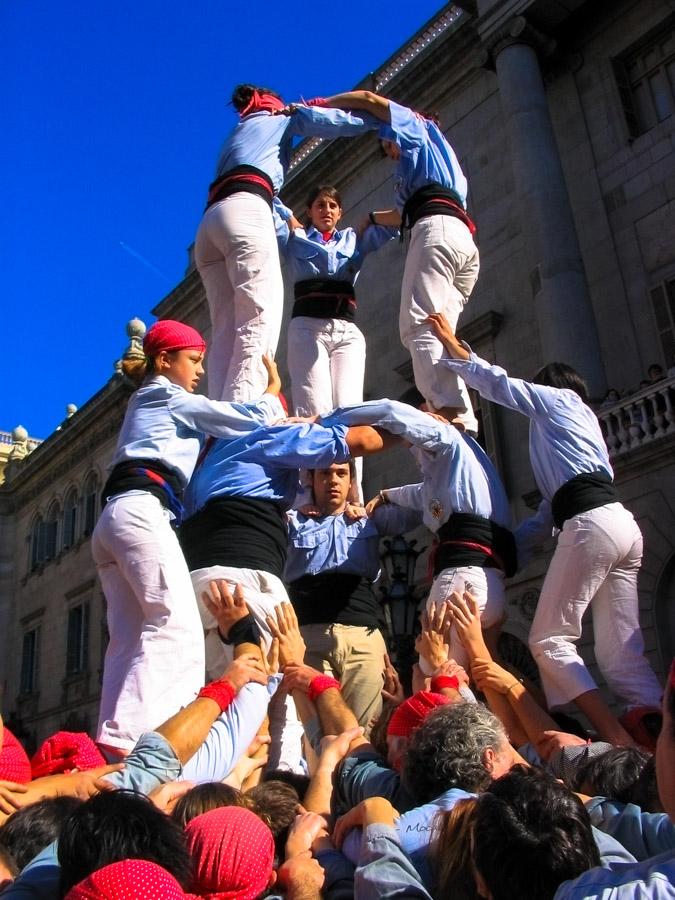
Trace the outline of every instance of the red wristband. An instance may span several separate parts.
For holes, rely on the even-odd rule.
[[[340,682],[328,675],[320,675],[315,677],[310,683],[307,694],[309,700],[314,702],[318,696],[327,690],[335,688],[339,691],[341,687]]]
[[[233,685],[227,680],[218,680],[210,683],[200,690],[197,698],[205,698],[210,699],[217,703],[220,708],[221,712],[225,711],[233,701],[236,695],[236,691]]]
[[[459,690],[460,685],[457,676],[439,675],[431,678],[430,688],[432,692],[438,693],[445,689],[450,689]]]
[[[302,101],[305,106],[314,107],[325,107],[327,104],[327,98],[321,97],[317,97]]]

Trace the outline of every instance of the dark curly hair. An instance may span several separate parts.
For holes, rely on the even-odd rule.
[[[252,84],[245,83],[236,85],[231,96],[231,102],[235,109],[239,112],[247,106],[253,95],[255,90],[262,94],[269,94],[281,100],[284,99],[276,92],[269,88]]]
[[[419,728],[413,732],[403,766],[401,778],[403,785],[416,805],[427,803],[455,786],[470,792],[485,790],[493,777],[483,761],[488,748],[501,753],[508,747],[508,738],[502,724],[494,714],[482,704],[461,702],[440,707],[430,713]]]
[[[492,900],[549,900],[563,881],[576,878],[584,872],[600,864],[599,853],[594,839],[589,816],[579,798],[549,775],[539,770],[517,765],[505,775],[493,782],[485,793],[479,797],[473,820],[473,859],[475,868],[487,885]]]
[[[176,803],[171,814],[173,819],[183,828],[194,818],[202,814],[217,808],[229,806],[234,806],[252,809],[253,804],[246,795],[234,788],[221,782],[198,784],[181,797]]]
[[[582,766],[576,774],[572,788],[586,794],[605,797],[625,803],[635,803],[645,812],[653,812],[660,811],[656,781],[655,761],[653,755],[636,747],[616,747],[597,757],[591,759]]]

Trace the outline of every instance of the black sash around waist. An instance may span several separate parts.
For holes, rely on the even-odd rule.
[[[402,228],[401,233],[403,237],[403,230],[412,228],[421,218],[431,215],[449,215],[460,219],[469,229],[472,235],[476,230],[475,225],[466,212],[458,194],[453,190],[434,182],[419,189],[410,196],[404,206],[402,213]]]
[[[611,478],[605,471],[592,473],[583,473],[573,477],[558,489],[554,495],[551,503],[553,519],[557,528],[561,529],[565,521],[581,513],[618,501],[618,494]]]
[[[170,510],[176,518],[176,524],[180,524],[183,510],[182,504],[183,492],[182,484],[176,472],[158,460],[134,459],[118,463],[113,467],[103,488],[101,498],[102,508],[112,496],[133,490],[142,490],[156,497],[164,507]]]
[[[244,191],[263,198],[272,210],[272,203],[275,192],[272,182],[267,174],[254,166],[246,165],[239,165],[225,172],[211,183],[208,190],[207,209],[215,203],[235,193]]]
[[[514,576],[518,566],[515,540],[512,532],[483,517],[466,513],[453,513],[437,532],[439,541],[434,554],[433,575],[437,575],[444,569],[470,565],[486,568],[498,568],[508,577]]]
[[[300,625],[319,624],[327,623],[357,626],[373,629],[381,627],[384,623],[382,607],[375,594],[370,580],[361,576],[330,571],[314,575],[305,575],[287,585],[288,592],[294,607]]]
[[[295,301],[291,317],[306,316],[316,318],[335,318],[354,321],[356,313],[356,303],[353,283],[346,281],[315,278],[304,280],[295,283],[294,290]]]
[[[213,498],[198,512],[190,517],[182,524],[178,536],[189,570],[193,570],[217,565],[261,570],[281,578],[286,560],[287,548],[286,511],[282,504],[274,501],[241,496],[222,496]]]

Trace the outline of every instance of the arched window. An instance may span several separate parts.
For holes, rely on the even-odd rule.
[[[43,558],[43,550],[42,546],[44,531],[44,524],[41,516],[37,516],[34,520],[30,534],[30,544],[29,571],[34,571],[39,565]]]
[[[76,543],[78,535],[78,499],[76,489],[71,489],[68,494],[64,503],[62,545],[64,549],[71,547]]]
[[[88,536],[92,534],[96,523],[98,506],[98,491],[99,493],[98,480],[96,474],[92,472],[87,478],[85,484],[83,498],[83,535]]]
[[[56,556],[58,551],[58,539],[59,521],[61,517],[61,512],[58,503],[54,502],[50,507],[43,525],[44,532],[43,553],[42,560],[45,561],[53,560]]]

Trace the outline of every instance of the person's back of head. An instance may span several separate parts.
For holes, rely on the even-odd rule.
[[[174,807],[171,814],[172,818],[183,828],[194,818],[213,809],[229,806],[238,806],[251,809],[252,803],[245,794],[231,786],[220,782],[208,782],[196,786],[179,798]]]
[[[574,368],[565,363],[554,362],[546,365],[532,379],[533,383],[560,389],[567,389],[576,393],[584,403],[589,404],[588,388],[584,379]]]
[[[471,839],[473,818],[477,807],[477,798],[467,798],[458,801],[450,810],[441,810],[434,819],[430,851],[430,858],[434,881],[433,897],[437,900],[478,900],[478,893],[473,872],[471,853]]]
[[[518,766],[493,783],[479,799],[473,820],[472,842],[474,867],[481,896],[489,895],[494,900],[546,900],[553,897],[558,887],[563,881],[574,878],[600,863],[588,813],[579,799],[563,785],[550,776],[537,770]]]
[[[493,778],[502,774],[510,766],[511,750],[504,727],[497,717],[482,704],[461,702],[442,706],[432,711],[412,734],[402,769],[402,784],[414,802],[419,805],[430,802],[452,788],[459,788],[470,792],[484,790]]]
[[[259,784],[249,790],[246,795],[252,803],[251,808],[271,830],[275,840],[275,851],[278,858],[283,860],[285,844],[289,829],[297,816],[300,800],[297,792],[292,785],[279,780],[270,780]]]
[[[59,838],[58,857],[61,868],[61,883],[63,894],[95,871],[112,863],[128,859],[141,859],[156,863],[167,870],[184,886],[189,882],[191,868],[182,830],[177,823],[157,809],[145,796],[129,791],[111,791],[98,794],[76,808],[64,822]]]
[[[24,868],[29,862],[58,837],[64,821],[82,802],[74,797],[56,797],[42,800],[20,809],[11,816],[0,829],[0,842],[10,851],[20,871]]]
[[[609,798],[624,803],[634,803],[646,812],[659,811],[655,766],[653,755],[636,747],[615,747],[602,755],[587,762],[577,773],[574,788],[584,794]]]

